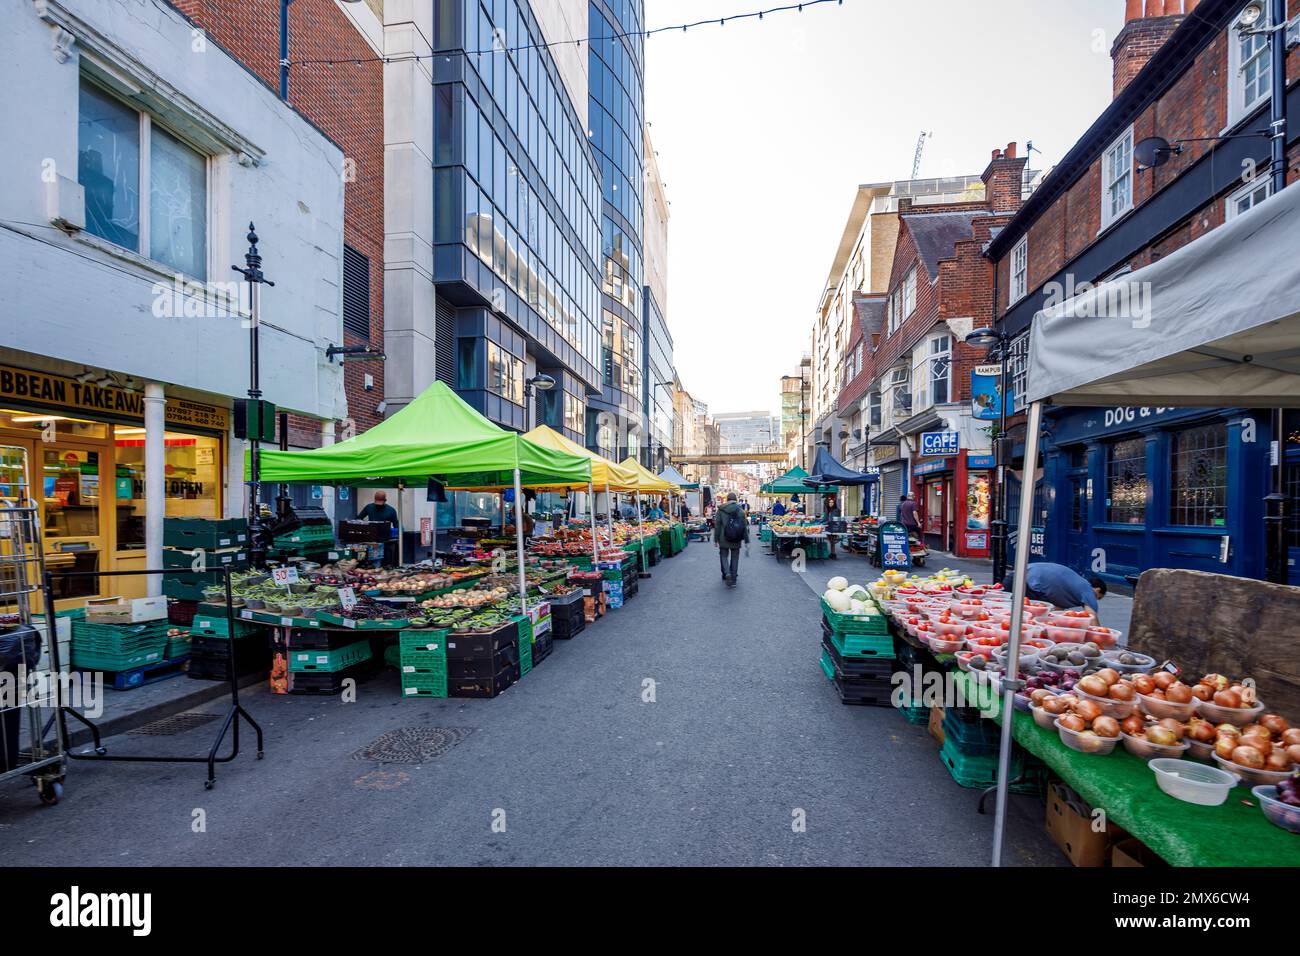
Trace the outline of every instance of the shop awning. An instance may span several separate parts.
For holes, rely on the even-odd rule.
[[[679,491],[676,485],[665,480],[655,475],[643,466],[634,458],[630,456],[619,463],[622,467],[631,471],[637,476],[637,485],[634,490],[644,493],[657,492],[666,493]]]
[[[774,496],[814,493],[827,494],[832,493],[836,490],[833,486],[809,487],[803,481],[809,477],[809,473],[800,466],[796,466],[787,473],[762,486],[760,493],[765,495]]]
[[[540,446],[487,420],[456,395],[445,383],[435,382],[405,408],[354,438],[317,449],[295,452],[265,450],[261,452],[261,481],[381,487],[420,483],[433,476],[451,488],[511,487],[515,468],[520,469],[522,485],[537,487],[545,483],[585,487],[591,479],[591,458]]]
[[[658,477],[676,486],[683,491],[692,491],[699,490],[700,486],[698,482],[693,482],[688,479],[677,469],[670,465],[660,472]]]
[[[1292,186],[1149,266],[1095,288],[1037,314],[1031,326],[1026,402],[1050,401],[1054,404],[1219,407],[1300,407],[1300,190]]]
[[[813,474],[803,481],[809,488],[829,485],[838,486],[860,486],[880,480],[878,475],[854,471],[847,468],[832,456],[828,448],[819,447],[815,458]]]

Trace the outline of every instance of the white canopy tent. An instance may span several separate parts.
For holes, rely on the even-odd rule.
[[[1300,188],[1288,188],[1152,265],[1087,290],[1036,314],[1031,327],[1027,387],[1026,469],[1037,461],[1043,404],[1300,408]],[[993,864],[1000,866],[1012,739],[1015,682],[1003,682],[1002,727],[994,839]],[[1008,660],[1018,660],[1028,547],[1016,547]],[[1018,541],[1029,541],[1035,483],[1022,483]]]

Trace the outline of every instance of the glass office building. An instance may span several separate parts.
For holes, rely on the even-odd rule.
[[[601,395],[588,398],[587,446],[608,456],[621,458],[629,454],[639,457],[647,444],[644,422],[644,359],[642,230],[644,189],[642,136],[644,47],[644,5],[642,0],[590,0],[588,25],[589,47],[589,93],[588,124],[591,144],[598,163],[601,192],[600,237],[601,302],[598,312],[601,330]]]
[[[438,377],[448,380],[472,406],[499,424],[521,430],[542,421],[581,443],[586,439],[587,398],[604,388],[601,282],[603,274],[601,165],[527,0],[437,0],[435,7],[434,106],[434,276],[437,298]],[[537,393],[532,411],[525,409],[525,380],[533,371],[549,373],[558,382],[553,391]]]
[[[646,440],[641,459],[643,464],[657,473],[667,467],[672,450],[674,405],[673,382],[674,377],[673,354],[673,341],[662,313],[649,286],[644,289],[644,324],[645,366],[643,388],[643,400],[645,412]]]

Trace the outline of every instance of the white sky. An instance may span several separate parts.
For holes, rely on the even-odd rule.
[[[779,376],[796,373],[800,354],[809,348],[813,317],[858,184],[909,177],[919,131],[929,130],[920,176],[981,174],[994,147],[1034,141],[1033,167],[1044,169],[1057,162],[1111,100],[1110,45],[1123,24],[1124,0],[845,0],[757,19],[655,35],[647,39],[646,114],[670,201],[668,322],[674,339],[674,361],[685,387],[714,413],[764,408],[779,411]],[[782,0],[646,0],[648,28],[784,5]]]

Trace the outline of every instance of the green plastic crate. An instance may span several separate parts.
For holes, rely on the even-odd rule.
[[[520,677],[524,676],[532,670],[532,625],[531,620],[527,615],[514,618],[518,623],[517,634],[518,651],[520,663]]]
[[[914,706],[907,705],[897,708],[902,715],[909,724],[918,725],[924,725],[928,723],[930,708],[925,706]]]
[[[190,626],[191,633],[203,636],[225,638],[231,636],[231,621],[223,615],[196,615]],[[258,633],[259,629],[257,625],[236,619],[233,623],[233,637],[238,638],[249,636]]]
[[[828,680],[833,680],[834,676],[834,666],[827,652],[823,649],[819,662],[821,668]]]
[[[865,615],[842,614],[832,609],[822,598],[820,601],[823,612],[832,630],[843,633],[864,634],[887,634],[889,629],[888,619],[875,605],[875,614]]]
[[[73,619],[71,641],[73,649],[95,650],[118,653],[156,647],[160,649],[167,639],[167,631],[174,627],[166,620],[121,625],[89,623],[83,620]]]
[[[448,697],[447,675],[413,673],[401,675],[401,695],[405,698],[419,697],[444,698]]]
[[[964,752],[956,742],[945,739],[940,751],[940,758],[955,781],[961,786],[973,789],[985,789],[997,783],[998,753],[972,755]],[[1011,779],[1021,776],[1024,766],[1024,752],[1018,747],[1013,746],[1010,767]],[[1014,792],[1031,792],[1036,785],[1021,783],[1012,786]]]
[[[401,648],[396,644],[387,646],[384,650],[383,657],[386,665],[392,666],[400,669],[401,653]]]
[[[72,650],[72,666],[77,669],[116,672],[130,670],[164,660],[164,644],[159,644],[154,649],[119,653],[78,648],[74,646]]]
[[[842,657],[892,658],[895,654],[893,637],[887,633],[883,635],[869,635],[835,632],[831,633],[831,642]]]
[[[369,639],[331,650],[305,650],[289,651],[289,669],[290,673],[309,672],[336,672],[372,658],[373,654]]]
[[[244,570],[247,566],[247,552],[239,549],[223,550],[195,549],[189,550],[163,548],[163,568],[171,570],[190,571],[197,557],[194,551],[201,552],[206,570],[219,569],[229,567],[234,570]]]
[[[163,653],[164,659],[170,660],[190,654],[191,649],[192,639],[190,635],[186,634],[182,636],[168,638]]]
[[[411,650],[426,652],[441,652],[445,658],[445,643],[448,633],[448,629],[410,629],[399,632],[397,646],[403,651]]]
[[[165,547],[189,550],[194,548],[213,549],[237,547],[248,543],[248,531],[246,518],[221,519],[179,518],[164,518],[163,543]]]

